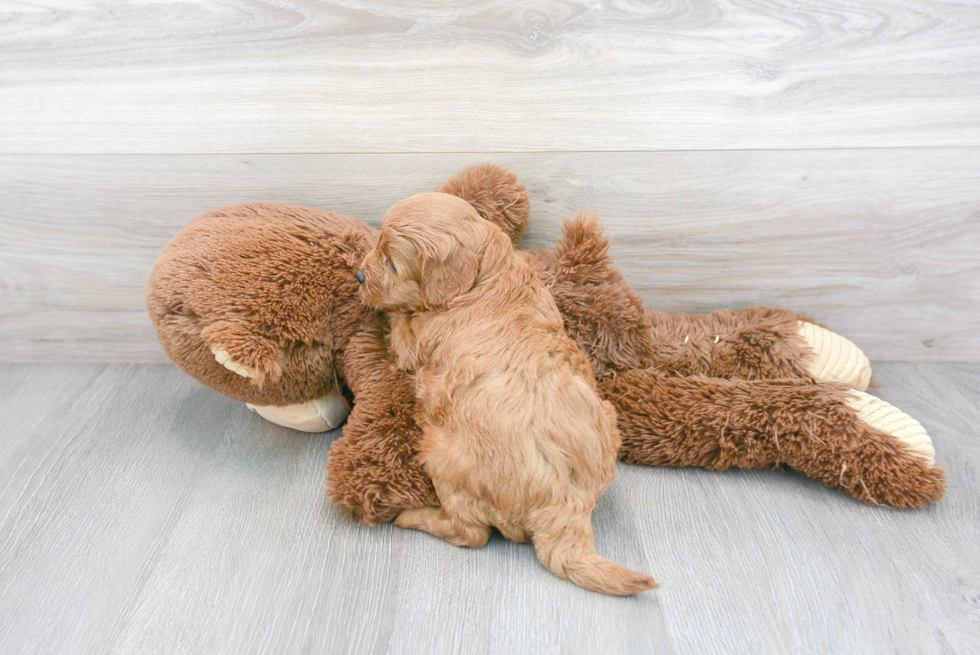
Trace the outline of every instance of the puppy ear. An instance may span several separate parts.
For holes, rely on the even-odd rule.
[[[445,306],[449,301],[470,289],[476,281],[479,269],[479,257],[467,248],[457,247],[451,251],[446,258],[430,257],[423,261],[421,271],[421,287],[424,304],[428,307]]]

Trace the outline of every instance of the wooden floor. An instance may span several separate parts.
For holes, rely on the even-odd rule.
[[[482,550],[461,550],[421,533],[353,524],[324,501],[324,464],[334,433],[310,437],[269,424],[238,404],[207,390],[170,365],[1,365],[0,374],[0,653],[432,653],[980,653],[980,442],[980,364],[888,363],[878,368],[882,396],[920,419],[930,432],[950,480],[947,498],[926,510],[900,511],[866,506],[792,472],[672,470],[620,465],[618,478],[594,514],[599,550],[624,564],[656,575],[662,589],[629,599],[605,598],[553,577],[537,563],[531,547],[495,538]]]

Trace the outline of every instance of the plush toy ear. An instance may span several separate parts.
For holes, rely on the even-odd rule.
[[[510,239],[512,244],[516,246],[529,222],[529,200],[525,187],[519,183],[517,176],[512,172],[502,167],[490,164],[475,165],[458,173],[442,186],[439,191],[459,197],[467,202],[485,219],[501,228]]]
[[[436,255],[427,258],[422,262],[420,284],[424,303],[428,308],[444,306],[454,298],[469,290],[475,282],[479,271],[479,257],[473,252],[461,246],[452,250],[444,259]]]

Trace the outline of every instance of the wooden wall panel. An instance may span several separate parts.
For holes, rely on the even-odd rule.
[[[525,247],[544,247],[557,241],[561,217],[580,208],[598,208],[613,240],[614,258],[651,307],[672,311],[705,311],[762,304],[790,307],[817,317],[856,341],[875,359],[980,360],[980,148],[750,152],[575,153],[371,155],[0,156],[0,361],[164,361],[143,306],[143,285],[153,262],[166,241],[194,215],[225,203],[245,201],[289,202],[349,213],[377,226],[385,209],[406,195],[435,188],[451,174],[473,163],[493,161],[517,170],[530,190],[533,212]]]
[[[0,50],[0,153],[129,153],[440,152],[690,150],[980,145],[980,5],[922,0],[774,2],[699,0],[647,3],[638,0],[507,2],[447,2],[188,0],[132,3],[103,0],[40,0],[4,6]]]

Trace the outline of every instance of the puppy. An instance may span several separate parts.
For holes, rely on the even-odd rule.
[[[632,572],[596,554],[591,517],[596,501],[614,478],[619,439],[612,405],[600,399],[589,362],[566,332],[555,302],[527,260],[516,252],[503,231],[481,218],[467,202],[445,193],[426,193],[398,202],[385,215],[379,240],[358,271],[363,301],[388,312],[391,319],[391,346],[399,367],[416,373],[417,396],[423,408],[421,458],[433,482],[442,507],[405,510],[395,519],[398,526],[423,530],[461,546],[482,547],[495,526],[508,538],[520,542],[531,538],[540,561],[555,574],[590,590],[613,595],[629,595],[659,586],[650,576]]]

